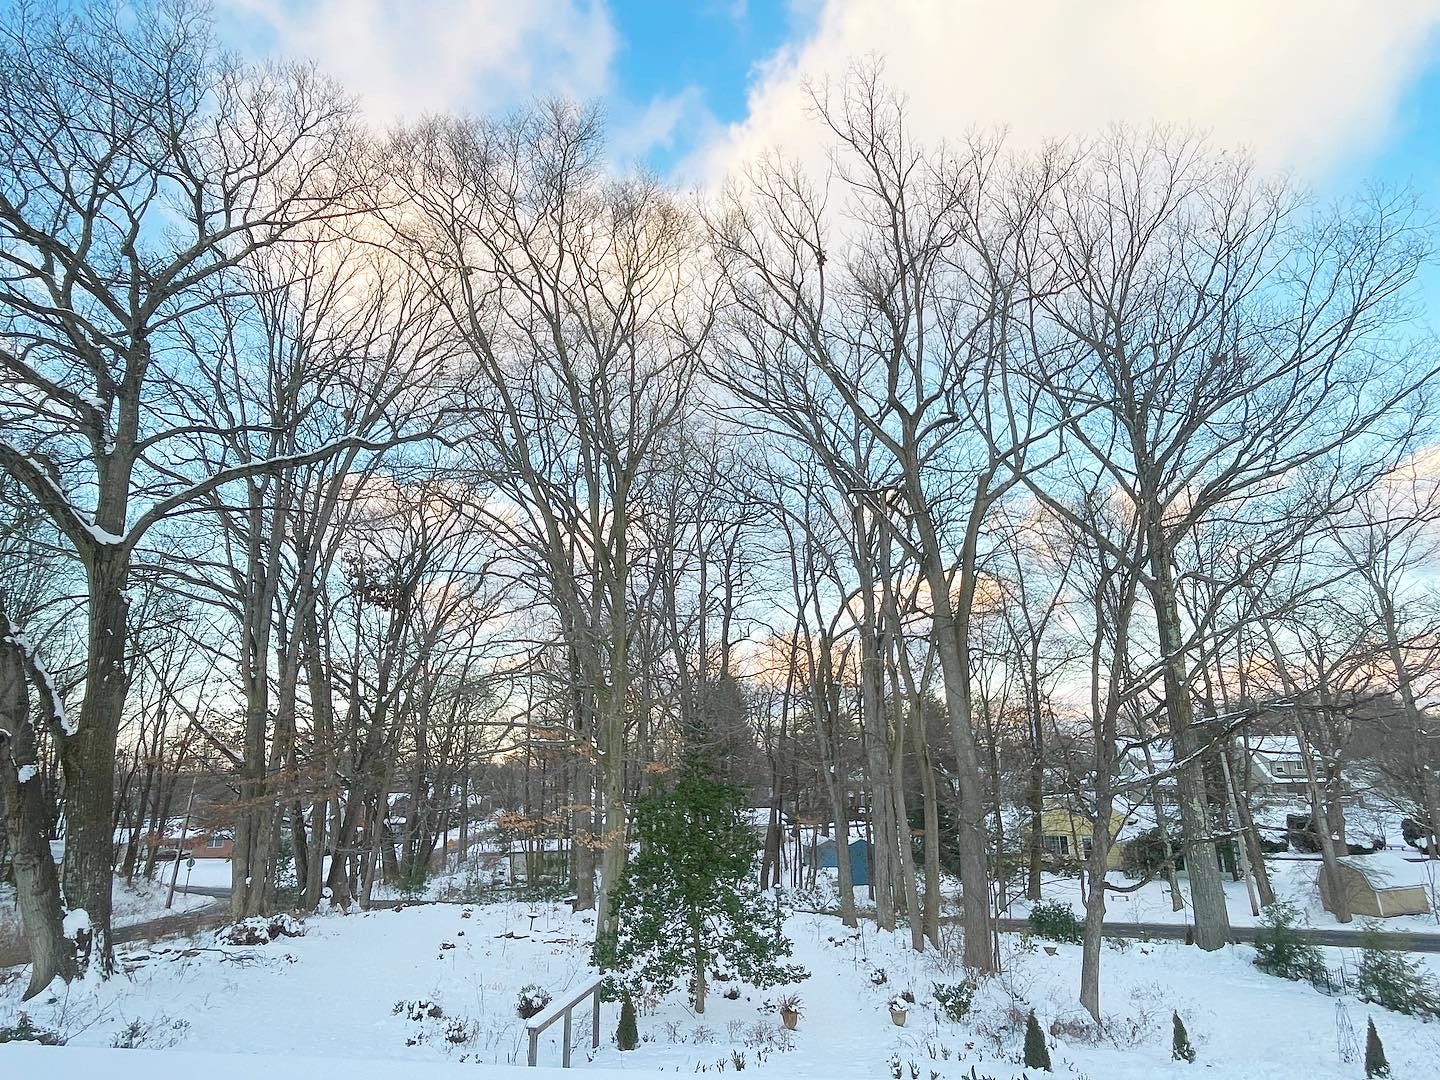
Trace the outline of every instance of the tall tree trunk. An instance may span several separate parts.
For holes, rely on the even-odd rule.
[[[35,735],[29,714],[28,673],[18,649],[8,634],[0,637],[0,811],[3,815],[19,912],[31,959],[30,981],[21,999],[26,1001],[44,991],[58,977],[67,982],[75,975],[75,945],[65,937],[59,880],[49,846]]]
[[[87,565],[89,613],[85,693],[74,732],[61,745],[61,762],[65,776],[66,841],[62,884],[65,907],[71,912],[84,912],[84,922],[77,934],[77,957],[80,970],[93,967],[106,977],[114,973],[112,931],[113,834],[112,821],[117,737],[128,687],[125,659],[128,616],[128,555],[115,544],[97,545]]]
[[[1092,884],[1085,898],[1085,915],[1082,943],[1082,960],[1079,999],[1081,1004],[1096,1022],[1100,1022],[1100,960],[1106,910],[1106,883],[1109,853],[1113,842],[1112,827],[1113,799],[1106,793],[1096,799],[1096,815],[1092,836],[1092,847],[1087,863],[1087,870]]]
[[[1151,597],[1155,613],[1157,640],[1163,660],[1165,703],[1176,767],[1177,796],[1184,832],[1183,847],[1194,918],[1195,944],[1205,951],[1218,950],[1229,942],[1230,928],[1220,867],[1212,833],[1209,807],[1199,753],[1201,744],[1195,733],[1191,692],[1169,550],[1157,515],[1150,529]]]
[[[1332,903],[1331,911],[1338,923],[1349,923],[1352,918],[1348,893],[1338,862],[1339,851],[1329,823],[1324,800],[1318,779],[1310,744],[1301,715],[1302,707],[1296,704],[1294,721],[1301,757],[1306,770],[1307,787],[1312,813],[1311,821],[1318,838],[1322,859],[1322,871],[1326,876]]]

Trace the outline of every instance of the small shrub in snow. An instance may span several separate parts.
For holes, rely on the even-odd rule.
[[[223,927],[215,933],[217,942],[229,945],[263,945],[282,937],[292,938],[304,936],[305,930],[303,923],[284,913],[265,917],[251,917]]]
[[[636,1014],[632,997],[628,993],[623,995],[620,1017],[616,1035],[617,1046],[622,1051],[632,1051],[638,1046],[639,1040]]]
[[[15,1042],[31,1042],[54,1046],[63,1045],[65,1040],[56,1032],[35,1026],[27,1013],[21,1011],[12,1025],[0,1025],[0,1044]]]
[[[528,1019],[542,1012],[550,1003],[553,999],[549,992],[537,984],[528,984],[519,991],[517,1002],[517,1013],[521,1019]]]
[[[1379,1036],[1372,1019],[1368,1019],[1365,1054],[1365,1069],[1367,1078],[1390,1077],[1390,1068]]]
[[[1301,938],[1298,928],[1301,924],[1301,915],[1295,906],[1283,901],[1278,901],[1264,908],[1255,940],[1256,966],[1265,973],[1292,980],[1313,980],[1323,973],[1324,967],[1319,949]]]
[[[1172,1059],[1178,1061],[1182,1060],[1191,1063],[1195,1062],[1197,1054],[1189,1039],[1187,1030],[1177,1012],[1172,1012]]]
[[[888,981],[888,975],[885,968],[880,967],[873,970],[870,974],[870,980],[872,984],[877,987],[885,985]]]
[[[705,1025],[701,1024],[696,1027],[692,1033],[690,1041],[697,1045],[707,1045],[715,1043],[718,1037],[715,1030]]]
[[[190,1028],[189,1022],[183,1019],[172,1020],[160,1015],[150,1022],[134,1019],[112,1037],[111,1048],[130,1049],[146,1048],[153,1049],[166,1049],[178,1046]]]
[[[1121,849],[1122,872],[1132,880],[1151,880],[1159,877],[1164,873],[1170,853],[1166,835],[1156,826],[1138,835]]]
[[[453,1046],[463,1045],[471,1041],[474,1035],[471,1025],[461,1018],[455,1018],[447,1021],[444,1032],[444,1038],[447,1043]]]
[[[1440,983],[1422,967],[1403,953],[1382,946],[1373,928],[1369,928],[1363,938],[1363,949],[1358,978],[1357,991],[1360,998],[1392,1011],[1429,1018],[1440,1018]]]
[[[1028,1068],[1051,1071],[1052,1065],[1044,1033],[1033,1010],[1027,1016],[1024,1044],[1024,1065]]]
[[[423,865],[416,865],[402,875],[392,886],[395,892],[401,899],[412,900],[418,900],[424,898],[426,892],[427,878],[427,868]]]
[[[933,983],[933,993],[937,1004],[944,1015],[953,1022],[959,1022],[967,1016],[973,1004],[977,986],[973,979],[968,979],[956,984]]]
[[[418,1022],[427,1019],[441,1019],[445,1015],[440,1003],[427,999],[397,1001],[393,1009],[394,1015],[403,1015],[409,1020]]]
[[[1050,1023],[1048,1031],[1052,1037],[1070,1042],[1096,1046],[1110,1035],[1106,1023],[1110,1018],[1097,1024],[1086,1014],[1069,1016],[1056,1016]]]
[[[1069,904],[1053,901],[1039,901],[1032,908],[1028,917],[1028,924],[1033,935],[1040,938],[1059,942],[1079,943],[1083,936],[1083,927]]]

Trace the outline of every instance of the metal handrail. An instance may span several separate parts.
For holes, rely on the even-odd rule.
[[[564,1022],[564,1036],[562,1046],[562,1067],[571,1068],[572,1010],[587,997],[593,997],[592,1014],[592,1049],[598,1049],[600,1042],[600,998],[603,976],[597,974],[562,1002],[553,1003],[542,1012],[527,1020],[526,1025],[529,1035],[527,1065],[533,1067],[537,1065],[539,1035],[563,1016]]]

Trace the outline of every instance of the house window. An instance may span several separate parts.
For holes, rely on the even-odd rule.
[[[207,841],[206,848],[217,849],[222,848],[225,842],[224,838],[217,836],[212,836]]]
[[[1069,854],[1069,838],[1062,834],[1044,834],[1042,838],[1042,844],[1045,851],[1051,854],[1065,856]]]

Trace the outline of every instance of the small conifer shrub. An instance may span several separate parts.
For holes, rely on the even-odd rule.
[[[1368,1019],[1365,1054],[1365,1069],[1367,1078],[1390,1077],[1390,1068],[1379,1036],[1372,1019]]]
[[[624,1051],[632,1051],[638,1046],[639,1040],[635,1008],[630,993],[624,993],[622,997],[622,1004],[616,1039],[619,1050]]]
[[[1051,1071],[1052,1065],[1044,1033],[1032,1008],[1028,1015],[1024,1043],[1024,1065],[1028,1068]]]

